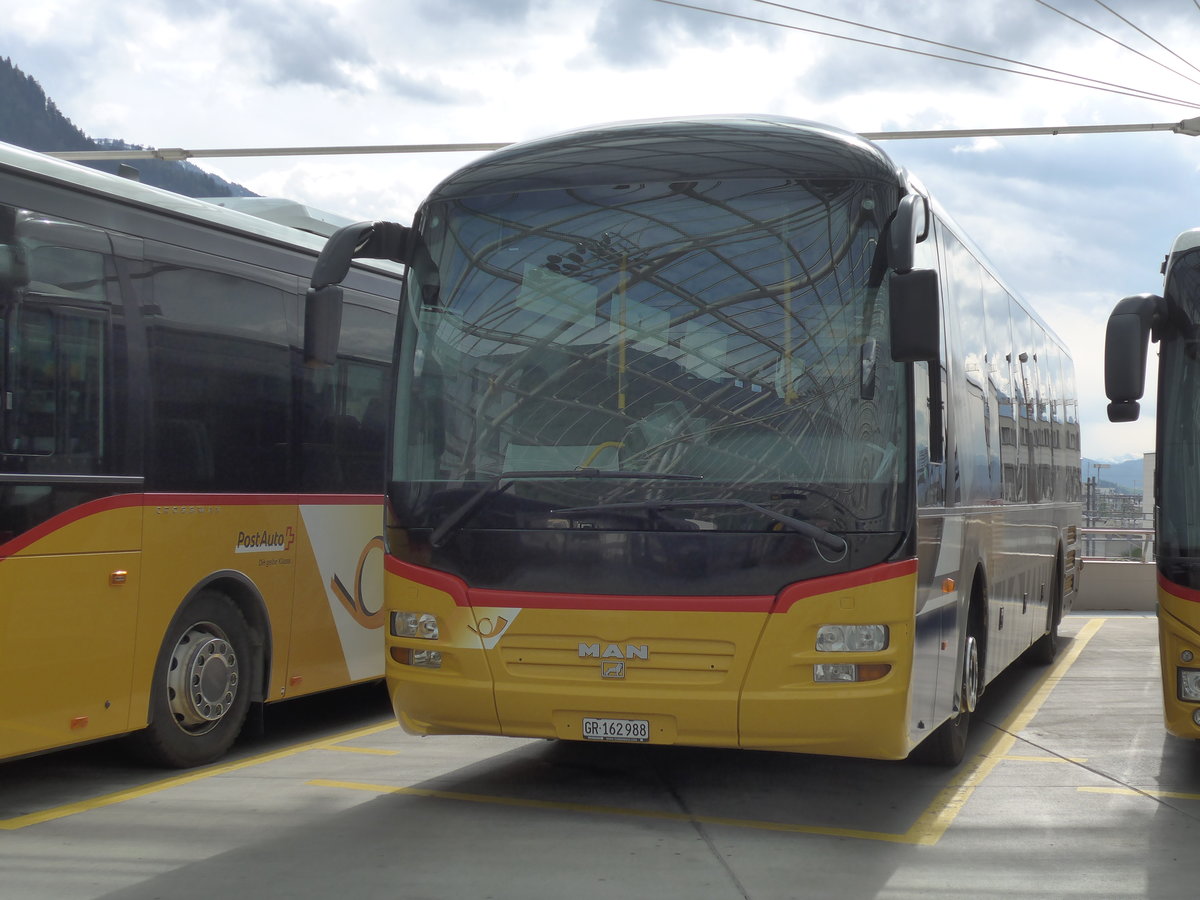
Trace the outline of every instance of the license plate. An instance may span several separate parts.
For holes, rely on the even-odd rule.
[[[583,737],[588,740],[610,741],[649,742],[649,724],[648,720],[583,717]]]

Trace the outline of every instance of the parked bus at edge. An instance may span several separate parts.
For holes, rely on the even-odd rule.
[[[336,306],[336,280],[355,254],[407,261],[386,504],[387,679],[400,723],[416,734],[461,733],[783,750],[899,760],[914,751],[950,765],[962,757],[970,714],[984,686],[1022,654],[1053,658],[1060,619],[1075,595],[1080,514],[1079,436],[1072,364],[1064,344],[998,278],[924,190],[876,146],[841,130],[777,117],[718,117],[618,124],[573,132],[500,150],[450,175],[419,208],[412,227],[366,222],[332,237],[313,275],[314,300]]]
[[[1115,306],[1107,324],[1105,370],[1109,420],[1116,422],[1134,421],[1139,416],[1150,337],[1159,342],[1159,372],[1154,490],[1155,506],[1155,561],[1158,569],[1157,610],[1165,723],[1169,733],[1185,738],[1200,738],[1200,480],[1197,476],[1197,455],[1200,451],[1200,365],[1196,351],[1196,322],[1200,321],[1200,228],[1185,232],[1177,238],[1163,265],[1164,283],[1163,296],[1144,294],[1123,299]]]
[[[348,280],[340,349],[331,366],[309,369],[301,363],[304,289],[325,238],[0,144],[0,329],[3,339],[3,405],[0,417],[0,759],[128,733],[144,755],[167,765],[195,765],[220,757],[237,736],[252,705],[383,677],[381,487],[398,267],[356,267]]]

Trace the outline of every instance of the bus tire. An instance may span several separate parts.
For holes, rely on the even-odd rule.
[[[1059,633],[1059,625],[1062,617],[1063,589],[1061,569],[1056,565],[1052,602],[1048,606],[1046,632],[1032,644],[1027,652],[1028,659],[1035,664],[1050,665],[1055,661],[1060,646]]]
[[[917,747],[914,756],[915,761],[947,767],[956,766],[964,759],[971,716],[976,707],[980,691],[979,648],[973,621],[966,637],[957,712],[943,723]]]
[[[241,732],[249,707],[254,662],[250,631],[242,612],[222,593],[208,590],[200,592],[176,617],[166,635],[158,657],[152,685],[148,728],[132,736],[136,752],[151,763],[168,767],[187,768],[212,762],[225,754]]]

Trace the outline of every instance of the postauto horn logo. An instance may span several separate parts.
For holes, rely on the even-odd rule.
[[[258,553],[287,551],[295,541],[295,532],[293,527],[289,526],[283,531],[271,531],[266,529],[252,532],[240,531],[237,537],[235,548],[235,553]]]

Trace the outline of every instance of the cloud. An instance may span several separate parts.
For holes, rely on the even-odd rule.
[[[505,25],[512,27],[524,25],[533,7],[531,0],[454,0],[450,2],[443,0],[423,0],[416,5],[415,14],[431,23],[468,28],[482,24],[489,26]]]
[[[186,0],[161,0],[162,7],[172,21],[226,19],[230,30],[249,54],[246,58],[260,62],[265,83],[272,86],[299,85],[319,85],[336,89],[359,90],[362,84],[352,75],[355,68],[370,67],[371,60],[356,33],[360,25],[340,14],[337,7],[329,3],[306,0],[220,0],[199,4]]]
[[[436,77],[421,77],[410,75],[400,71],[383,69],[378,74],[380,89],[393,96],[435,106],[459,105],[478,99],[479,95],[475,92],[461,90],[448,86]]]
[[[600,4],[598,14],[589,36],[590,44],[601,62],[621,68],[650,68],[667,65],[675,52],[686,45],[701,45],[710,50],[726,45],[736,38],[766,45],[776,44],[778,37],[767,27],[724,16],[647,0],[607,0]],[[718,0],[702,0],[694,5],[730,11],[732,4]],[[737,8],[746,14],[744,5]]]

